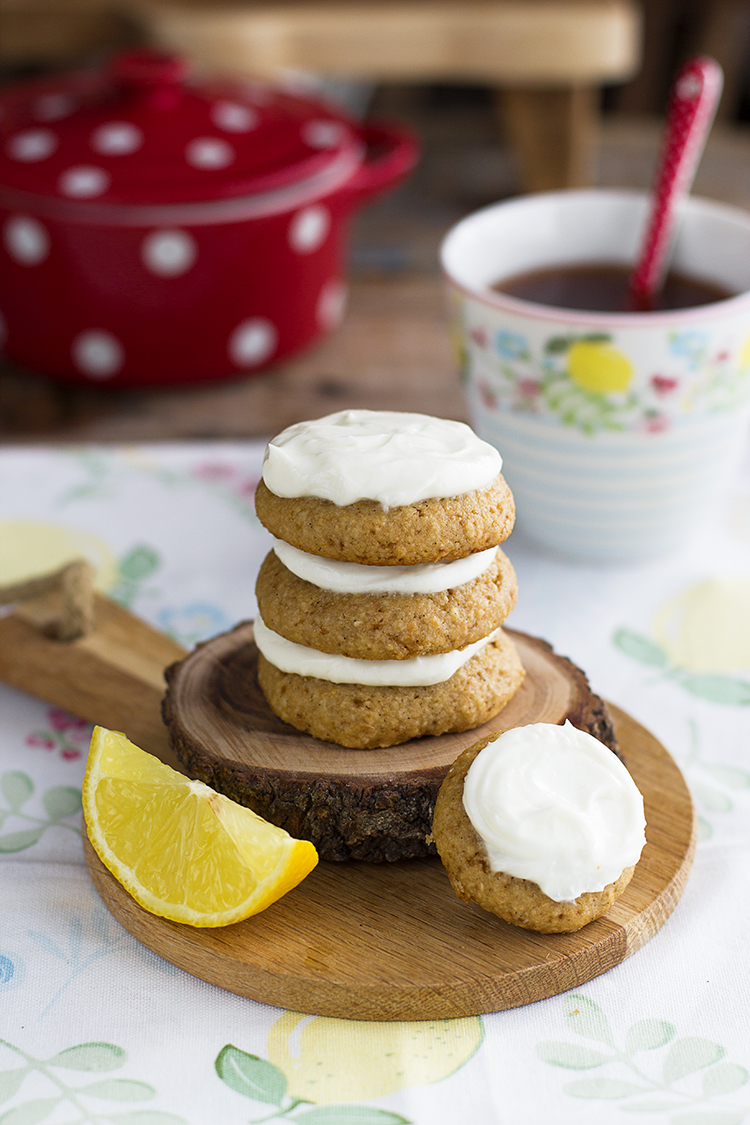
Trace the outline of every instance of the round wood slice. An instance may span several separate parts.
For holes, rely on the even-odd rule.
[[[647,843],[630,885],[608,914],[573,934],[542,935],[518,929],[455,897],[439,859],[430,858],[387,864],[322,862],[299,886],[261,914],[232,926],[215,930],[196,929],[156,917],[143,910],[105,868],[87,840],[84,848],[91,877],[104,903],[125,928],[151,950],[200,979],[261,1002],[315,1015],[368,1020],[422,1020],[460,1017],[513,1008],[569,990],[609,970],[642,946],[664,923],[676,905],[687,881],[695,844],[693,805],[682,775],[662,744],[629,716],[612,707],[616,732],[631,773],[644,796],[647,821]]]
[[[420,738],[385,749],[353,750],[306,736],[277,717],[270,709],[256,680],[258,651],[254,643],[251,623],[245,623],[197,648],[187,658],[167,669],[168,690],[163,709],[172,747],[190,776],[201,780],[299,838],[311,840],[324,860],[392,861],[435,854],[434,846],[427,843],[437,791],[451,764],[463,750],[485,735],[534,722],[562,723],[566,719],[617,749],[611,722],[603,701],[591,691],[584,673],[540,639],[509,630],[527,674],[519,690],[497,716],[480,727],[462,733]]]

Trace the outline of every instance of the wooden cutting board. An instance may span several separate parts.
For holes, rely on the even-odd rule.
[[[86,839],[85,856],[95,887],[114,916],[144,945],[193,975],[239,995],[282,1007],[325,1016],[373,1020],[417,1020],[458,1017],[511,1008],[566,991],[612,968],[643,945],[662,926],[678,902],[688,876],[695,844],[694,811],[685,782],[665,748],[645,729],[617,708],[609,707],[622,753],[646,801],[647,843],[631,884],[606,916],[573,935],[539,935],[515,928],[455,897],[439,860],[430,857],[383,864],[322,862],[302,884],[263,913],[238,925],[216,930],[201,930],[160,919],[141,909],[105,868]],[[52,640],[42,632],[50,612],[48,599],[38,599],[0,620],[0,679],[101,725],[125,731],[139,746],[176,766],[160,714],[165,666],[187,655],[177,644],[105,598],[97,597],[95,632],[70,643]],[[552,684],[552,665],[545,662],[543,644],[528,670],[524,721],[534,721],[534,699],[547,708],[561,686]],[[543,708],[538,718],[556,722]],[[459,737],[473,741],[479,731]]]
[[[200,930],[154,917],[142,909],[113,878],[86,841],[86,858],[94,885],[108,908],[127,930],[151,950],[195,976],[234,993],[273,1005],[316,1015],[367,1020],[419,1020],[460,1017],[512,1008],[567,991],[613,968],[649,940],[665,922],[676,905],[687,881],[695,844],[693,803],[679,770],[662,745],[624,712],[611,708],[617,734],[634,778],[645,798],[648,841],[631,883],[607,915],[574,934],[540,935],[516,928],[456,898],[438,859],[407,860],[392,864],[322,863],[294,890],[260,915],[225,929]]]

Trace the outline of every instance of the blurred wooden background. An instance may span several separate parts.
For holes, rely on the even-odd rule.
[[[614,92],[608,92],[608,106],[629,113],[659,113],[664,105],[670,74],[684,57],[699,50],[712,54],[724,66],[726,79],[722,110],[723,116],[748,118],[750,94],[750,2],[746,0],[645,0],[639,5],[642,15],[642,59],[637,73]],[[24,73],[79,64],[142,40],[144,23],[137,16],[139,5],[122,0],[0,0],[0,81],[12,79]],[[220,0],[200,0],[203,7],[226,8]]]
[[[351,250],[351,302],[346,322],[329,340],[276,370],[237,381],[171,391],[108,391],[102,388],[68,389],[32,372],[0,364],[0,440],[18,442],[46,440],[139,440],[267,435],[296,420],[348,406],[412,409],[461,418],[464,408],[446,329],[437,255],[441,238],[456,220],[473,209],[525,189],[518,148],[507,134],[508,116],[498,120],[496,91],[485,82],[405,81],[392,80],[373,83],[359,91],[343,82],[341,89],[351,104],[373,116],[394,117],[412,125],[423,141],[423,159],[408,183],[361,214],[356,221]],[[710,53],[721,62],[726,75],[725,96],[693,189],[699,194],[750,207],[750,0],[646,0],[638,6],[642,23],[638,66],[633,75],[595,89],[598,132],[584,176],[589,183],[648,188],[658,148],[661,122],[671,78],[680,61],[696,52]],[[0,0],[0,83],[103,59],[115,50],[143,42],[145,31],[134,3],[114,0]]]

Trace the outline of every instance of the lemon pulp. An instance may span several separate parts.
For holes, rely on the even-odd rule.
[[[131,743],[122,733],[95,727],[83,786],[83,810],[90,842],[104,864],[139,904],[158,916],[200,927],[223,926],[242,920],[266,908],[298,884],[316,865],[318,858],[313,844],[297,839],[199,781],[190,780]]]

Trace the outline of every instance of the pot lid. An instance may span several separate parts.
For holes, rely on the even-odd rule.
[[[146,49],[117,56],[107,67],[29,83],[4,91],[0,97],[0,185],[26,193],[69,201],[132,205],[200,202],[266,193],[316,176],[343,160],[354,161],[361,147],[357,128],[334,108],[263,81],[200,81],[190,76],[183,60]]]

